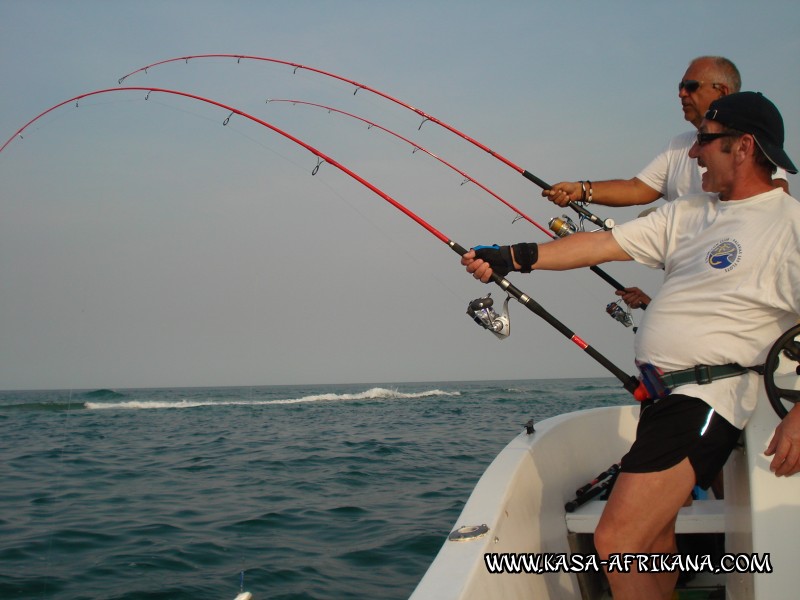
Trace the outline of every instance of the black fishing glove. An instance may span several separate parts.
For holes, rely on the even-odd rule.
[[[505,246],[493,245],[491,246],[477,246],[473,248],[477,257],[488,263],[494,272],[503,277],[514,270],[514,266],[510,246]]]
[[[538,246],[534,243],[520,243],[513,246],[501,246],[497,245],[487,246],[477,246],[473,248],[477,257],[483,260],[489,264],[494,272],[503,277],[514,270],[514,262],[512,255],[511,248],[513,248],[513,255],[520,266],[520,271],[524,273],[530,272],[532,265],[538,260]]]

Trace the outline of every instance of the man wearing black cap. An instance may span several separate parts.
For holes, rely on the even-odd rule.
[[[613,261],[633,260],[665,271],[664,284],[646,312],[635,339],[635,355],[651,397],[643,402],[635,443],[622,460],[622,470],[595,533],[595,544],[602,559],[618,553],[675,553],[674,525],[677,513],[696,483],[706,489],[727,459],[755,407],[761,376],[746,367],[763,364],[770,346],[785,331],[797,323],[800,312],[800,203],[771,183],[776,166],[796,174],[797,170],[783,149],[784,123],[775,105],[759,93],[743,92],[723,97],[710,104],[689,155],[706,169],[702,181],[704,193],[685,196],[679,202],[668,203],[649,215],[621,225],[609,232],[580,233],[546,244],[519,244],[509,247],[480,247],[467,253],[461,261],[473,276],[487,283],[493,270],[503,275],[512,270],[565,270]],[[800,405],[795,405],[778,427],[765,453],[773,458],[769,467],[778,477],[800,473]],[[670,598],[678,573],[621,573],[617,571],[607,573],[615,600],[634,598]]]
[[[649,204],[661,198],[671,201],[681,196],[701,191],[701,181],[702,167],[688,158],[687,154],[693,143],[696,130],[691,130],[672,138],[662,152],[651,161],[637,176],[630,179],[616,179],[601,181],[558,182],[541,194],[560,206],[566,206],[569,201],[588,201],[598,204],[617,207]],[[719,56],[701,56],[692,60],[678,85],[678,94],[685,120],[691,123],[695,129],[699,128],[704,115],[712,102],[729,94],[740,92],[741,78],[737,67],[729,59]],[[789,192],[785,171],[781,170],[775,174],[774,183]]]
[[[696,129],[675,136],[657,156],[633,178],[596,181],[559,182],[541,194],[560,206],[566,206],[569,201],[589,201],[598,204],[616,207],[650,204],[663,197],[668,202],[684,195],[701,192],[702,166],[687,156],[694,141]],[[739,92],[741,88],[741,79],[738,69],[731,60],[720,56],[701,56],[692,60],[678,85],[678,94],[685,120],[698,129],[705,113],[713,101],[729,94]],[[632,287],[615,293],[634,309],[650,302],[650,298],[638,288]],[[772,175],[773,184],[789,192],[786,172],[782,168]]]

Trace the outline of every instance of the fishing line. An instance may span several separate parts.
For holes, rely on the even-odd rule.
[[[422,120],[418,127],[418,131],[429,121],[438,125],[482,150],[545,190],[549,190],[552,186],[543,180],[482,143],[443,121],[395,97],[367,85],[334,73],[292,62],[273,58],[248,55],[228,54],[200,54],[178,57],[159,61],[135,70],[118,79],[120,85],[128,78],[140,73],[146,73],[154,67],[183,60],[187,65],[190,60],[218,58],[225,59],[236,59],[238,65],[243,60],[260,61],[292,67],[294,74],[301,70],[321,75],[354,86],[353,96],[364,90],[416,113]],[[571,201],[567,205],[580,215],[581,219],[588,220],[606,230],[610,230],[614,224],[612,219],[602,219],[592,213],[579,203]],[[625,287],[597,266],[591,266],[591,270],[619,291],[623,291]],[[641,303],[641,309],[646,309],[647,303]],[[533,223],[538,227],[547,233],[541,225]]]
[[[21,128],[0,148],[0,152],[27,127],[41,117],[65,105],[84,98],[107,93],[139,91],[149,94],[160,93],[175,95],[207,103],[221,108],[233,114],[239,115],[263,126],[306,149],[318,159],[338,169],[379,196],[461,256],[467,253],[467,249],[449,238],[443,233],[405,206],[373,184],[328,155],[300,139],[268,122],[230,106],[214,100],[186,92],[161,88],[131,87],[120,87],[89,92],[59,103],[39,114]],[[508,294],[560,332],[621,381],[626,390],[633,393],[638,385],[638,379],[627,374],[582,339],[530,297],[495,272],[490,279]]]
[[[391,130],[363,117],[329,106],[313,102],[291,99],[267,99],[266,103],[290,103],[294,105],[308,106],[322,109],[361,121],[367,124],[369,128],[376,128],[405,142],[414,148],[414,153],[418,150],[430,156],[442,164],[460,174],[464,179],[461,185],[469,182],[474,184],[516,213],[513,223],[520,219],[524,219],[539,229],[552,239],[557,239],[557,236],[534,220],[518,208],[506,200],[464,171],[417,143]],[[598,266],[592,266],[588,268],[595,273],[616,289],[621,291],[626,288],[614,278]],[[642,309],[646,308],[646,304],[642,302]]]
[[[394,235],[369,216],[334,186],[327,178],[317,177],[318,182],[334,197],[347,207],[365,223],[371,226],[385,238],[395,240],[394,249],[402,248],[400,252],[418,266],[427,267],[429,261],[422,259],[396,240]],[[24,139],[21,133],[26,133],[30,129],[37,131],[42,127],[41,122],[43,118],[59,120],[64,117],[58,113],[52,113],[55,109],[75,101],[77,107],[111,106],[137,102],[142,100],[114,100],[85,102],[90,95],[82,95],[61,103],[42,113],[21,128],[0,148],[1,153],[15,138]],[[304,175],[309,173],[309,166],[301,163],[251,135],[237,125],[236,120],[229,117],[234,113],[230,113],[223,123],[228,122],[225,127],[291,165]],[[148,91],[145,97],[146,101],[173,111],[209,122],[218,124],[220,121],[198,111],[180,107],[160,100],[150,93],[151,88],[142,88]],[[426,272],[441,288],[445,290],[454,298],[462,297],[448,282],[429,269],[424,268],[420,270]],[[311,170],[313,175],[319,164]]]
[[[326,110],[330,113],[340,114],[367,124],[369,129],[373,128],[378,129],[410,145],[413,149],[412,154],[421,151],[461,175],[464,179],[461,185],[468,183],[473,183],[516,213],[517,217],[523,218],[553,239],[557,237],[526,214],[465,172],[419,144],[373,121],[337,108],[313,102],[293,99],[275,99],[269,98],[265,103],[288,103],[294,105],[308,106]]]
[[[22,133],[24,130],[26,135],[35,133],[46,127],[49,127],[65,118],[68,114],[64,113],[65,114],[53,114],[48,116],[48,119],[37,122],[35,127],[26,127],[19,130],[15,136],[20,139],[24,139]],[[92,107],[107,107],[136,102],[135,100],[121,99],[123,100],[113,100],[93,102],[91,104]],[[85,105],[76,105],[76,108],[83,108]]]
[[[326,178],[318,178],[319,182],[336,198],[349,208],[366,223],[382,234],[385,238],[395,239],[394,234],[388,231],[376,221],[372,219],[338,190]],[[306,175],[309,171],[307,165],[303,165],[291,158],[236,127],[235,121],[230,121],[227,126],[241,136],[262,148],[276,155]],[[426,273],[454,298],[461,298],[460,294],[435,272],[431,272],[429,269],[423,268]],[[403,244],[398,242],[394,249],[402,248],[401,252],[409,259],[421,267],[427,267],[429,261],[421,259],[409,251]],[[322,169],[317,169],[318,166],[322,168],[322,163],[317,163],[311,171],[312,175],[316,174]],[[200,117],[215,123],[219,121],[207,117]],[[277,102],[287,102],[283,100],[273,100]],[[160,103],[164,106],[170,107],[169,104]],[[195,114],[189,111],[185,111],[189,114]]]
[[[236,59],[238,64],[243,60],[263,61],[293,67],[295,75],[299,70],[307,71],[347,83],[355,87],[353,95],[358,94],[362,89],[414,112],[423,119],[418,126],[419,131],[428,122],[435,123],[487,153],[509,167],[516,171],[535,184],[545,190],[549,190],[552,186],[526,169],[514,163],[509,159],[475,139],[445,122],[409,104],[386,93],[364,84],[334,73],[292,62],[266,57],[248,55],[226,54],[199,54],[179,57],[159,61],[135,70],[119,78],[118,83],[121,85],[125,79],[142,72],[146,73],[154,67],[178,61],[183,61],[188,64],[188,60],[216,58]],[[601,219],[579,204],[571,201],[567,205],[584,218],[607,230],[613,228],[613,221],[609,219]]]

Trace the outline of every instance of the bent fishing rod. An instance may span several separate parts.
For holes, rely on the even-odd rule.
[[[300,139],[268,122],[233,107],[211,99],[185,92],[161,88],[131,87],[122,87],[94,91],[82,94],[57,104],[39,114],[14,133],[0,148],[0,153],[30,125],[47,114],[69,103],[77,103],[84,98],[109,93],[138,91],[147,93],[146,99],[153,93],[160,93],[182,97],[206,103],[229,111],[229,116],[222,122],[225,126],[234,114],[238,115],[269,129],[274,132],[302,147],[318,158],[318,163],[312,174],[316,173],[321,163],[328,163],[370,190],[422,227],[461,256],[467,253],[467,249],[452,240],[418,215],[367,180],[326,154]],[[630,376],[582,339],[534,300],[500,275],[493,273],[491,280],[508,294],[545,321],[575,344],[618,379],[626,390],[633,394],[639,386],[638,378]]]
[[[461,131],[441,120],[409,104],[386,93],[343,76],[301,64],[268,57],[232,54],[199,54],[172,58],[156,62],[133,71],[121,77],[117,82],[121,85],[126,78],[142,72],[146,73],[154,67],[174,62],[183,61],[188,64],[188,60],[213,58],[236,59],[238,64],[243,60],[261,61],[293,67],[295,73],[299,70],[303,70],[347,83],[356,87],[354,94],[363,89],[400,106],[414,112],[423,119],[418,129],[429,121],[440,126],[477,147],[516,171],[544,190],[550,190],[552,186],[526,169],[514,163],[509,159]],[[602,219],[575,202],[571,201],[567,205],[584,218],[606,230],[613,228],[613,219]]]
[[[371,120],[337,108],[313,102],[294,99],[271,98],[266,100],[266,104],[275,103],[288,103],[294,105],[307,106],[326,110],[330,113],[336,113],[359,121],[366,124],[370,128],[378,129],[412,146],[413,152],[421,151],[464,177],[464,183],[469,182],[473,183],[512,210],[518,215],[552,238],[556,238],[550,231],[512,204],[459,168],[417,143]]]
[[[333,113],[339,114],[365,123],[370,128],[376,128],[405,142],[414,148],[414,153],[418,150],[430,156],[442,164],[464,177],[464,184],[468,181],[473,183],[543,232],[552,239],[572,233],[562,219],[552,219],[551,226],[555,225],[561,233],[558,237],[522,211],[464,171],[417,143],[399,134],[368,119],[337,108],[313,102],[294,99],[266,99],[267,104],[272,103],[286,103],[323,109]],[[626,288],[613,277],[596,265],[588,268],[620,292]],[[642,310],[646,308],[647,304],[642,302]]]

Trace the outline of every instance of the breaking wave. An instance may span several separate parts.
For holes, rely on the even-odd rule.
[[[417,399],[441,396],[460,396],[460,392],[446,391],[435,389],[418,392],[401,392],[395,389],[376,387],[365,391],[356,393],[327,393],[304,396],[296,398],[231,400],[219,399],[185,399],[173,401],[164,401],[132,400],[120,402],[84,402],[84,408],[92,410],[101,410],[114,409],[118,410],[181,409],[209,406],[255,406],[278,405],[321,402],[386,400],[407,399]]]

